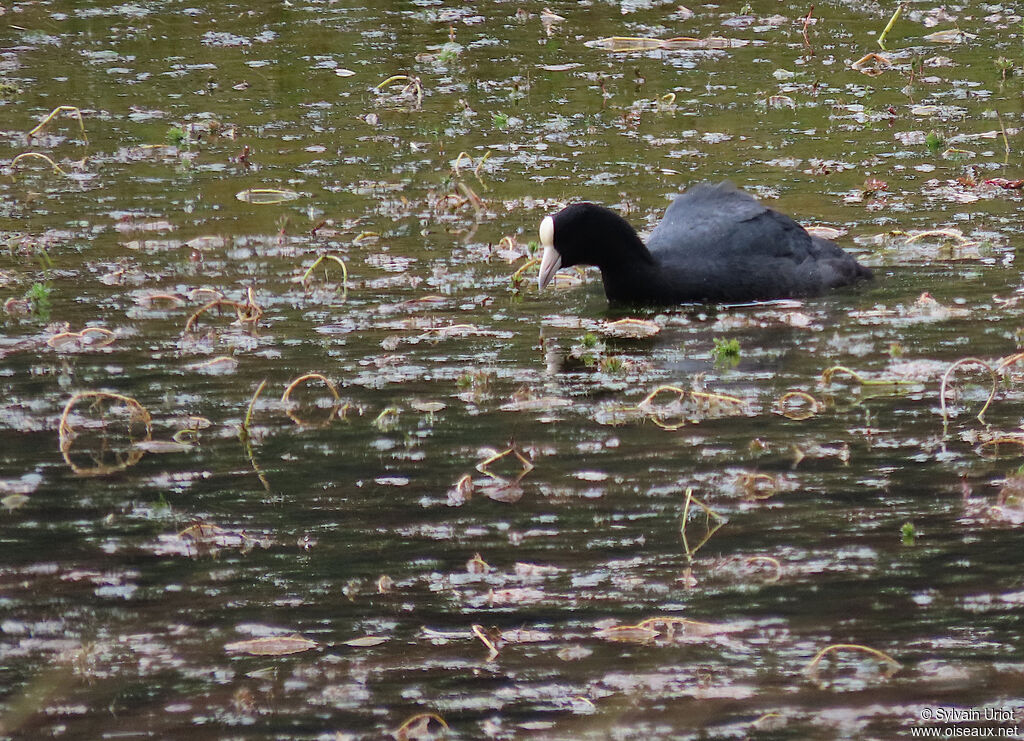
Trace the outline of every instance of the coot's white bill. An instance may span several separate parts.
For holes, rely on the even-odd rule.
[[[541,262],[538,281],[540,290],[544,288],[550,281],[555,273],[561,266],[561,256],[554,246],[554,223],[551,216],[547,216],[542,221],[540,227],[540,240],[544,250]]]

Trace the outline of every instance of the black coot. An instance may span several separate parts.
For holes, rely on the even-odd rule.
[[[540,269],[539,285],[542,290],[559,268],[582,264],[600,268],[607,298],[614,303],[661,305],[695,302],[732,303],[809,296],[872,277],[872,273],[832,241],[812,236],[794,220],[763,205],[730,182],[717,184],[703,183],[693,186],[675,199],[645,245],[630,224],[614,212],[592,203],[576,203],[541,221],[540,236],[544,251]]]

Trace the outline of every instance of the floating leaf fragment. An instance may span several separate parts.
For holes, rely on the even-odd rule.
[[[240,201],[258,205],[272,205],[298,199],[300,195],[297,191],[269,188],[257,188],[240,191],[235,197]]]
[[[602,325],[601,332],[608,336],[635,339],[645,338],[658,334],[661,330],[661,326],[653,321],[629,318],[625,318],[614,322],[607,322]]]
[[[655,50],[723,49],[743,47],[750,42],[746,40],[718,37],[697,38],[691,37],[678,37],[666,39],[659,39],[651,37],[625,37],[615,36],[598,39],[584,44],[589,47],[616,52],[629,52]]]
[[[257,656],[280,656],[303,652],[316,648],[320,644],[296,634],[288,636],[271,636],[225,644],[224,649],[230,653],[242,653]]]
[[[359,648],[364,647],[371,647],[380,645],[390,640],[388,637],[367,635],[342,642],[342,645]]]
[[[973,34],[957,29],[948,29],[923,36],[924,40],[935,43],[960,43],[977,38],[977,34]]]

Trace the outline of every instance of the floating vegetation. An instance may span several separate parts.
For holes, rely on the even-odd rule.
[[[9,108],[0,236],[0,533],[5,549],[1,650],[9,680],[0,710],[1,735],[82,738],[126,732],[171,739],[189,727],[251,737],[484,738],[893,737],[904,731],[922,700],[966,687],[979,707],[1004,705],[1024,643],[1015,617],[1024,601],[1012,563],[1024,521],[1024,293],[1019,262],[1021,38],[1020,7],[906,4],[880,48],[873,43],[897,7],[777,4],[684,6],[630,0],[602,28],[581,7],[466,3],[316,4],[316,12],[198,14],[160,0],[148,3],[10,5],[5,77],[20,93]],[[813,235],[849,244],[877,278],[854,291],[753,305],[609,306],[592,269],[559,272],[556,287],[580,286],[557,302],[536,295],[537,223],[571,201],[604,202],[648,234],[671,197],[697,180],[726,177],[814,223]],[[832,648],[807,672],[834,689],[823,693],[800,671],[823,645],[884,635],[895,612],[913,675],[880,683],[893,664],[864,650]],[[70,95],[88,95],[87,108],[59,111],[29,138],[25,132]]]

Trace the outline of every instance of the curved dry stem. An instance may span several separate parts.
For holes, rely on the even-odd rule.
[[[81,111],[78,107],[69,105],[61,105],[52,110],[47,116],[45,116],[39,124],[27,133],[27,138],[31,139],[34,135],[44,128],[47,124],[61,112],[73,112],[79,123],[84,143],[88,145],[88,138],[85,131],[84,122]]]
[[[1010,366],[1018,363],[1024,359],[1024,352],[1015,353],[1000,360],[994,370],[999,372]]]
[[[212,309],[227,306],[235,308],[238,323],[255,323],[262,315],[262,309],[253,302],[253,290],[249,288],[249,301],[245,303],[226,299],[215,299],[202,306],[190,316],[185,325],[184,332],[191,332],[201,315]]]
[[[482,211],[484,206],[483,200],[470,188],[464,182],[458,182],[457,185],[458,189],[461,190],[466,198],[471,204],[476,212],[478,213]]]
[[[58,427],[59,449],[65,461],[76,474],[89,476],[110,473],[126,469],[139,461],[145,452],[133,446],[137,441],[131,440],[131,423],[138,421],[143,423],[145,431],[145,438],[138,442],[149,442],[152,438],[151,417],[147,409],[134,398],[111,392],[92,391],[75,393],[68,401],[59,419]],[[125,455],[107,451],[114,455],[115,462],[111,464],[95,459],[96,465],[91,467],[82,467],[72,461],[70,455],[75,433],[69,420],[72,409],[83,399],[91,399],[94,407],[106,400],[122,403],[129,411],[129,429],[128,436],[131,443]]]
[[[416,726],[417,738],[428,726],[432,720],[442,726],[445,729],[449,729],[448,725],[442,717],[434,713],[420,713],[409,718],[398,727],[392,734],[397,741],[408,741],[414,737],[409,734]]]
[[[978,453],[981,457],[988,458],[997,458],[1000,456],[999,447],[1002,445],[1014,445],[1018,447],[1017,455],[1024,455],[1024,438],[1008,435],[1004,435],[986,441],[980,444],[978,448]]]
[[[819,410],[819,403],[811,394],[801,391],[789,391],[782,395],[777,402],[780,415],[792,420],[801,421],[808,419],[816,415]],[[792,408],[787,408],[787,402],[797,399],[807,402],[810,406],[806,409]]]
[[[372,231],[362,231],[353,238],[352,244],[357,246],[364,240],[380,237],[380,233]]]
[[[743,488],[748,497],[755,500],[769,499],[778,492],[778,483],[775,477],[765,473],[747,473],[740,476],[738,482]],[[769,486],[765,492],[758,491],[758,482],[764,482]]]
[[[771,578],[767,579],[768,584],[778,582],[782,574],[782,567],[780,562],[775,558],[767,556],[754,556],[745,559],[744,563],[752,566],[763,563],[774,567],[774,573]]]
[[[463,158],[468,160],[471,167],[473,166],[473,162],[472,158],[469,154],[464,151],[460,151],[452,167],[453,172],[457,176],[461,176],[460,168],[460,164]]]
[[[838,365],[826,369],[822,373],[821,381],[823,385],[829,385],[833,376],[838,373],[842,373],[850,376],[862,384],[866,383],[867,379],[857,372],[844,366]]]
[[[905,385],[910,385],[920,382],[912,379],[907,380],[894,378],[884,379],[871,379],[845,366],[837,365],[829,368],[822,372],[821,383],[827,386],[831,381],[832,377],[838,373],[846,374],[853,378],[862,385],[867,386],[882,386]]]
[[[990,365],[986,362],[977,358],[969,358],[960,359],[951,364],[947,369],[943,375],[940,387],[940,408],[944,423],[948,423],[948,416],[946,404],[946,391],[949,378],[951,373],[958,367],[962,365],[971,364],[979,365],[985,368],[990,374],[992,385],[991,390],[987,399],[981,410],[976,417],[980,422],[984,422],[984,415],[992,402],[996,394],[998,381],[995,372]]]
[[[299,386],[307,381],[318,380],[323,382],[334,398],[334,403],[328,416],[323,422],[316,424],[303,420],[296,415],[290,407],[286,407],[286,414],[299,426],[325,426],[331,422],[335,415],[342,406],[341,399],[334,384],[322,374],[313,372],[305,374],[293,380],[286,388],[281,398],[281,404],[288,404],[292,392]]]
[[[518,269],[510,276],[510,280],[514,282],[521,279],[522,275],[529,269],[540,264],[540,258],[532,258]]]
[[[59,351],[62,344],[66,341],[80,341],[85,339],[87,335],[98,334],[103,336],[103,340],[95,344],[91,343],[89,347],[100,348],[105,347],[113,343],[116,338],[113,332],[104,328],[96,327],[88,327],[78,332],[60,332],[50,337],[47,341],[47,345]]]
[[[18,161],[24,158],[38,158],[47,162],[56,173],[69,177],[68,173],[58,166],[55,161],[48,156],[42,153],[31,151],[19,154],[13,159],[10,166],[13,170]]]
[[[693,496],[693,487],[688,487],[686,491],[681,526],[681,536],[687,558],[691,562],[694,554],[709,541],[714,534],[725,524],[725,520],[700,500]],[[694,547],[690,547],[687,534],[691,504],[695,504],[705,512],[707,531]],[[713,517],[716,523],[712,526],[711,521]]]
[[[658,616],[645,619],[633,626],[625,626],[643,630],[652,630],[660,634],[663,628],[667,638],[671,639],[674,635],[676,626],[688,628],[696,635],[704,636],[714,632],[719,628],[713,624],[686,618],[681,618],[673,616]]]
[[[393,82],[404,81],[408,82],[414,79],[407,75],[401,74],[396,74],[389,77],[377,85],[374,89],[379,91]]]
[[[674,393],[677,395],[676,402],[680,403],[685,399],[688,392],[686,390],[674,385],[661,385],[656,388],[635,406],[635,409],[645,413],[657,424],[664,429],[674,430],[684,426],[685,422],[681,422],[675,425],[669,425],[662,423],[656,411],[651,408],[652,401],[660,394],[664,392]]]
[[[523,467],[522,471],[510,482],[514,484],[519,482],[530,472],[535,468],[534,464],[528,459],[513,446],[505,450],[495,454],[480,462],[476,466],[476,470],[500,482],[508,482],[508,479],[489,470],[488,466],[509,455],[513,455],[519,460]]]
[[[482,157],[474,169],[474,175],[480,180],[480,171],[484,164],[491,154],[491,150],[489,148]]]
[[[259,397],[267,384],[267,380],[263,379],[257,388],[250,401],[244,418],[240,428],[240,433],[248,438],[255,405]]]
[[[304,289],[308,290],[306,284],[316,267],[322,263],[328,260],[332,261],[339,265],[342,271],[342,296],[344,299],[347,295],[348,272],[346,264],[339,256],[331,254],[326,254],[319,256],[305,272],[300,281]]]
[[[884,652],[870,647],[858,644],[832,644],[819,651],[803,670],[813,681],[818,682],[818,667],[825,656],[832,652],[841,650],[862,652],[876,658],[885,664],[888,669],[882,672],[886,678],[890,677],[903,667],[899,662]]]
[[[875,63],[883,67],[891,67],[892,65],[891,61],[887,58],[877,53],[868,53],[851,64],[851,68],[859,71],[866,67],[870,64]]]
[[[477,638],[488,648],[489,653],[485,661],[492,661],[499,655],[499,651],[495,645],[487,635],[485,630],[482,625],[474,624],[472,627],[472,631]]]
[[[742,399],[729,395],[712,392],[689,391],[691,398],[711,402],[722,402],[734,404],[740,406],[745,406],[746,402]]]
[[[950,229],[936,229],[932,230],[927,230],[908,236],[905,243],[909,244],[923,238],[934,237],[944,237],[956,240],[962,245],[969,244],[971,240],[958,231]]]

